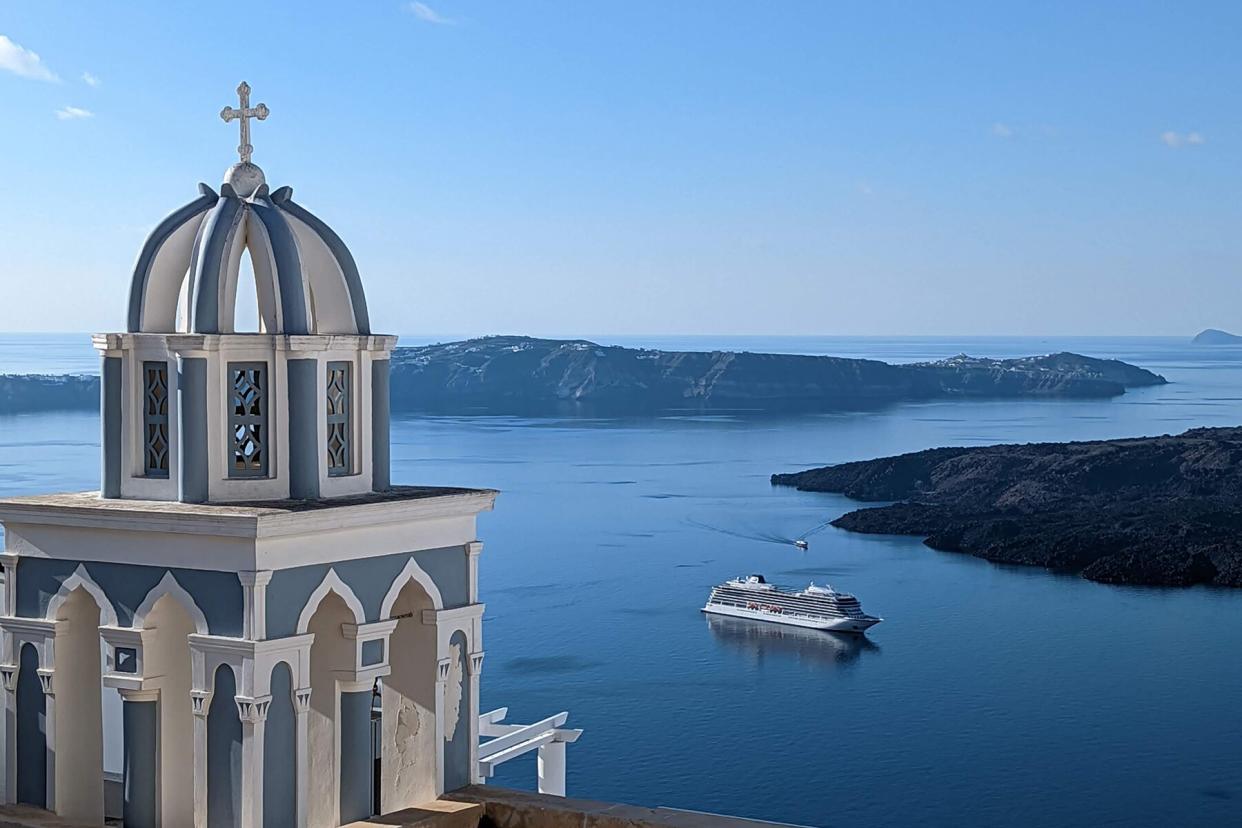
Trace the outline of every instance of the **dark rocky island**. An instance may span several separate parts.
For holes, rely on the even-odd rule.
[[[937,449],[774,476],[771,482],[804,490],[841,493],[858,500],[899,502],[848,512],[832,525],[862,533],[922,535],[933,549],[968,553],[994,562],[1033,565],[1081,573],[1085,578],[1106,583],[1178,586],[1201,584],[1242,587],[1242,428],[1204,428],[1170,436],[1088,442]]]
[[[392,357],[391,404],[395,411],[591,412],[644,411],[691,408],[767,411],[870,407],[903,401],[951,398],[1020,398],[1041,397],[1104,398],[1123,394],[1127,388],[1163,384],[1164,377],[1119,361],[1096,359],[1069,353],[1001,360],[960,356],[936,362],[895,365],[873,360],[741,352],[679,352],[604,346],[581,340],[553,340],[522,337],[489,337],[452,343],[396,349]],[[0,376],[0,412],[98,408],[98,378],[29,376]]]

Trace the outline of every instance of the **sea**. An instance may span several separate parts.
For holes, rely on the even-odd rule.
[[[531,722],[564,710],[584,735],[568,748],[568,790],[573,796],[740,815],[810,826],[1242,826],[1242,590],[1116,587],[1036,568],[1005,566],[927,548],[915,537],[853,535],[830,528],[813,535],[808,551],[758,540],[762,535],[796,535],[858,506],[844,497],[771,487],[770,474],[939,446],[1131,437],[1242,423],[1242,348],[1195,346],[1184,338],[587,337],[603,343],[676,349],[726,349],[919,361],[956,355],[1010,357],[1066,350],[1128,361],[1166,376],[1170,383],[1103,400],[928,401],[867,410],[772,416],[680,411],[645,417],[396,416],[392,422],[393,478],[399,483],[497,487],[496,509],[480,518],[482,599],[486,602],[482,708],[508,707],[510,722]],[[99,451],[97,416],[83,412],[0,416],[0,494],[96,488]],[[858,595],[865,610],[886,619],[865,637],[835,636],[748,622],[722,622],[699,612],[713,584],[749,572],[792,587],[826,583]],[[0,335],[0,373],[97,372],[97,360],[85,335]],[[505,764],[491,783],[533,789],[536,771],[533,755]],[[403,336],[403,345],[435,340]]]

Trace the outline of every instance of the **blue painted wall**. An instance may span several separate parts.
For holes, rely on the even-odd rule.
[[[179,424],[178,443],[179,501],[195,503],[205,502],[208,497],[208,487],[207,364],[204,358],[179,358],[178,363]]]
[[[384,491],[390,488],[391,467],[390,428],[390,360],[373,360],[371,373],[372,391],[372,459],[373,491]]]
[[[450,647],[457,644],[460,649],[460,667],[462,677],[460,715],[455,729],[449,737],[445,745],[444,776],[445,790],[454,790],[470,783],[469,757],[470,753],[468,719],[471,714],[469,707],[469,676],[466,670],[469,649],[465,636],[459,629],[450,638]]]
[[[320,445],[317,425],[320,402],[317,390],[318,362],[313,359],[290,359],[287,363],[287,390],[289,405],[289,472],[290,497],[297,499],[314,499],[320,497],[319,474],[319,461],[326,448]]]
[[[47,776],[46,713],[46,702],[37,673],[39,663],[37,649],[31,644],[26,644],[21,647],[16,695],[17,716],[16,727],[17,778],[17,802],[46,808]]]
[[[243,590],[236,574],[229,572],[91,562],[84,564],[90,576],[98,583],[112,603],[122,626],[132,625],[133,614],[149,592],[170,571],[193,598],[205,615],[212,634],[238,637],[243,631]],[[16,602],[16,614],[20,617],[44,617],[49,603],[63,581],[77,569],[80,562],[37,558],[23,558]]]
[[[290,667],[282,661],[273,670],[271,681],[271,702],[266,722],[264,738],[264,828],[295,828],[296,822],[296,718],[292,700],[293,686]]]
[[[118,357],[103,357],[101,369],[101,493],[104,498],[116,498],[121,496],[122,459],[122,360]]]
[[[214,681],[214,691],[209,708],[207,732],[207,823],[210,828],[232,828],[240,824],[242,727],[235,701],[236,689],[233,671],[226,665],[217,669]]]
[[[468,604],[468,572],[467,558],[462,547],[447,547],[373,558],[292,568],[275,572],[267,588],[267,632],[269,637],[276,638],[295,634],[298,618],[310,595],[321,582],[331,567],[361,600],[368,622],[380,620],[378,616],[383,599],[392,583],[411,557],[426,571],[439,590],[446,608]]]
[[[373,764],[371,738],[371,723],[372,691],[341,694],[340,705],[341,760],[340,767],[340,814],[342,824],[365,819],[372,815]]]
[[[123,816],[125,828],[153,828],[157,825],[158,735],[158,704],[153,701],[124,701],[123,707]]]

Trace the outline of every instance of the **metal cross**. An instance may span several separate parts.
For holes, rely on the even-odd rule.
[[[250,86],[244,80],[237,88],[240,104],[240,110],[227,105],[221,112],[221,119],[227,123],[233,120],[240,120],[240,143],[237,149],[242,163],[250,163],[253,147],[250,143],[250,128],[249,119],[253,117],[263,121],[271,112],[263,102],[252,108],[249,106]]]

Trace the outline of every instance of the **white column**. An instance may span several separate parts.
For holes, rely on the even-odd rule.
[[[435,692],[435,741],[436,771],[436,795],[444,794],[444,763],[445,741],[445,696],[448,676],[450,672],[451,662],[450,658],[440,658],[437,662],[437,676]]]
[[[18,555],[11,553],[0,553],[0,566],[3,570],[3,604],[0,608],[0,615],[13,616],[16,602],[17,570],[17,565],[20,559]]]
[[[3,683],[3,704],[0,708],[0,715],[4,716],[0,723],[0,728],[3,728],[3,758],[4,762],[3,781],[3,803],[14,804],[16,800],[16,736],[15,727],[9,727],[10,722],[16,723],[16,695],[17,665],[10,663],[0,664],[0,679]],[[11,660],[10,650],[12,649],[11,636],[5,632],[5,658]]]
[[[307,828],[308,820],[309,774],[309,716],[311,688],[305,687],[294,690],[294,700],[296,720],[296,743],[295,747],[296,757],[296,825],[300,828]]]
[[[478,541],[473,541],[466,544],[464,548],[468,561],[468,602],[474,604],[478,602],[478,571],[479,559],[484,545]]]
[[[545,794],[563,797],[566,795],[566,742],[553,741],[539,748],[537,757],[538,775],[538,793]]]
[[[207,824],[207,720],[212,694],[212,690],[191,690],[193,721],[194,758],[193,775],[194,797],[194,828],[206,828]]]
[[[56,812],[56,755],[57,751],[54,682],[54,669],[40,667],[37,672],[45,698],[46,775],[47,794],[46,805],[48,811]],[[63,620],[57,624],[64,624]]]
[[[264,570],[262,571],[244,571],[237,573],[243,587],[243,638],[254,641],[266,640],[266,588],[272,577],[272,571]]]
[[[479,772],[478,753],[479,745],[480,681],[484,652],[480,650],[470,653],[467,663],[467,668],[469,672],[469,690],[467,715],[470,765],[470,780],[472,784],[483,784],[483,779]]]
[[[263,828],[264,749],[265,723],[271,699],[269,695],[257,698],[234,696],[242,726],[242,758],[240,799],[241,803],[240,828]]]

